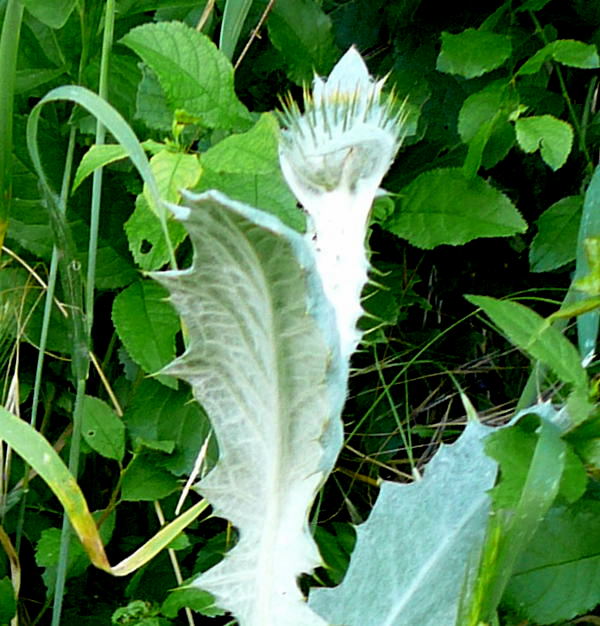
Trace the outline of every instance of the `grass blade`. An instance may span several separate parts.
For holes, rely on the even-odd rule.
[[[219,48],[228,59],[232,59],[245,20],[252,5],[252,0],[227,0],[225,7],[220,34]]]

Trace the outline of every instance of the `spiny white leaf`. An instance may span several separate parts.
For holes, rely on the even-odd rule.
[[[213,594],[221,607],[230,610],[243,626],[322,626],[326,623],[309,609],[295,581],[302,572],[310,572],[321,561],[306,521],[314,496],[332,467],[343,441],[340,414],[344,402],[347,367],[340,359],[333,314],[323,292],[306,239],[283,225],[277,218],[231,200],[215,191],[199,195],[184,193],[184,206],[173,207],[173,212],[184,223],[194,247],[193,267],[182,271],[155,273],[154,277],[169,289],[172,301],[185,322],[189,334],[187,350],[166,371],[191,383],[195,396],[208,413],[216,433],[220,454],[216,467],[197,488],[212,503],[215,513],[230,520],[239,531],[239,541],[223,561],[197,579],[195,584]]]

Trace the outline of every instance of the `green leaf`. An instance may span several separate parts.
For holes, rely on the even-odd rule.
[[[212,147],[202,155],[202,165],[218,173],[247,173],[272,175],[280,171],[278,151],[280,133],[278,124],[274,114],[267,113],[262,115],[254,126],[246,133],[231,135]]]
[[[594,69],[600,67],[600,59],[595,45],[573,40],[557,40],[545,46],[524,63],[518,71],[516,75],[524,75],[536,73],[540,70],[544,63],[550,60],[553,60],[565,65],[585,69]]]
[[[231,200],[216,191],[199,195],[184,193],[184,206],[172,208],[189,232],[194,249],[194,262],[189,270],[151,274],[167,287],[188,331],[187,351],[165,370],[191,383],[194,394],[209,416],[219,444],[219,459],[214,469],[196,486],[218,512],[239,529],[239,541],[223,561],[195,580],[193,585],[212,593],[220,607],[231,611],[241,623],[268,624],[280,623],[290,626],[325,626],[307,607],[295,581],[301,572],[309,572],[321,561],[307,524],[312,501],[334,463],[342,443],[340,413],[344,401],[347,364],[339,359],[338,333],[331,332],[332,310],[323,293],[309,243],[300,234],[284,226],[276,217]]]
[[[7,625],[16,614],[17,605],[13,585],[9,577],[6,576],[0,579],[0,623]]]
[[[245,133],[228,137],[214,146],[202,155],[202,165],[205,169],[199,185],[200,190],[218,189],[234,199],[267,211],[275,215],[288,225],[297,230],[303,230],[305,222],[304,215],[297,207],[295,198],[289,189],[282,175],[279,160],[278,146],[279,138],[279,127],[273,114],[264,114],[252,129]]]
[[[121,42],[135,51],[154,72],[166,97],[172,112],[182,110],[201,125],[210,128],[230,129],[247,127],[251,118],[247,110],[236,97],[233,84],[233,69],[229,61],[206,36],[180,22],[161,22],[144,24],[135,28],[122,38]]]
[[[135,210],[125,225],[130,250],[137,264],[144,270],[155,270],[166,264],[169,260],[169,252],[159,217],[150,208],[144,196],[140,195],[136,199]],[[171,242],[175,247],[185,239],[186,235],[185,229],[178,223],[171,219],[166,222]]]
[[[600,262],[599,255],[593,253],[599,249],[593,242],[597,242],[600,235],[600,164],[595,169],[591,180],[584,196],[583,210],[577,242],[576,263],[574,282],[581,280],[592,280],[600,275]],[[582,358],[588,359],[593,358],[596,352],[600,314],[595,310],[577,318],[578,343]],[[577,299],[582,299],[586,296],[582,293]]]
[[[270,40],[283,58],[288,67],[287,73],[290,79],[300,85],[310,82],[315,72],[319,75],[327,75],[340,55],[334,43],[331,20],[315,0],[287,0],[275,3],[267,23]]]
[[[61,530],[57,528],[47,528],[42,531],[40,538],[37,542],[35,552],[36,565],[45,568],[42,577],[47,589],[47,596],[51,598],[54,593],[61,540]],[[69,538],[69,550],[67,566],[67,578],[73,578],[81,576],[91,564],[89,557],[75,535],[71,534]],[[100,528],[100,533],[103,542],[107,543],[111,538],[115,525],[115,515],[111,514]],[[95,512],[93,516],[96,521],[103,512]]]
[[[508,120],[514,111],[518,109],[519,104],[502,80],[491,84],[482,90],[470,95],[464,102],[459,114],[458,131],[463,141],[469,145],[468,155],[463,169],[466,176],[470,177],[474,176],[482,163],[487,168],[491,167],[504,158],[514,143],[514,130]]]
[[[155,73],[147,66],[142,66],[142,79],[139,85],[136,100],[136,117],[142,120],[149,128],[164,131],[171,132],[174,119],[174,114],[170,107],[165,94]]]
[[[125,428],[123,423],[109,406],[100,399],[85,395],[81,407],[81,419],[82,435],[87,444],[94,450],[106,458],[122,461],[125,451]]]
[[[197,155],[171,151],[167,149],[163,149],[150,158],[150,165],[156,181],[162,199],[169,202],[178,203],[180,199],[180,191],[195,186],[200,178],[202,170]],[[146,201],[150,204],[151,198],[146,193]]]
[[[577,502],[573,507],[557,507],[550,510],[519,560],[514,574],[507,587],[503,602],[536,624],[552,624],[573,618],[593,609],[600,601],[600,555],[598,549],[600,542],[600,503],[596,500],[587,499]]]
[[[92,145],[81,159],[73,180],[72,191],[75,191],[79,186],[94,170],[127,157],[127,151],[119,144],[104,144],[102,145]]]
[[[46,0],[21,0],[23,4],[32,15],[41,22],[54,29],[60,29],[66,22],[77,3],[77,0],[54,0],[50,3]]]
[[[523,118],[519,118],[515,124],[517,140],[521,148],[528,153],[532,153],[540,149],[543,160],[555,171],[564,165],[571,150],[573,142],[573,130],[570,124],[549,115],[542,115]]]
[[[180,327],[178,316],[167,300],[167,294],[161,287],[149,281],[138,281],[117,295],[113,303],[112,318],[118,335],[133,360],[147,373],[154,374],[160,370],[175,357],[175,336]],[[170,387],[176,387],[177,383],[167,376],[159,375],[156,379]]]
[[[406,239],[415,246],[429,249],[442,244],[460,245],[479,237],[490,237],[509,236],[526,230],[527,226],[516,208],[508,198],[480,177],[467,179],[459,168],[447,168],[428,171],[422,174],[400,192],[400,197],[395,213],[382,225],[388,230]]]
[[[156,453],[144,453],[136,456],[125,469],[121,485],[121,499],[125,501],[149,501],[160,500],[175,492],[179,487],[179,483],[175,477],[160,465],[161,457]]]
[[[33,90],[57,78],[66,72],[64,68],[53,69],[41,68],[39,69],[32,69],[20,70],[16,72],[15,81],[15,94],[23,94]]]
[[[504,493],[513,500],[504,504],[506,508],[498,508],[493,492],[495,515],[490,517],[489,525],[492,532],[488,536],[478,579],[478,591],[483,597],[483,616],[485,620],[494,613],[513,572],[516,561],[528,545],[545,515],[557,496],[565,463],[566,444],[561,440],[558,428],[546,414],[550,412],[555,418],[556,412],[542,405],[525,411],[517,418],[520,422],[508,428],[534,432],[537,440],[524,480],[517,481],[511,494],[508,490]],[[513,450],[498,444],[497,438],[502,439],[503,431],[498,431],[489,436],[486,442],[486,451],[500,462],[500,484],[502,484],[505,468],[513,456]],[[491,563],[485,560],[491,555]]]
[[[490,506],[488,491],[493,485],[496,477],[496,464],[484,453],[482,439],[490,430],[472,421],[455,444],[441,448],[426,468],[424,478],[408,485],[384,481],[374,508],[366,522],[357,528],[357,540],[348,571],[342,583],[337,588],[312,590],[308,603],[330,623],[348,626],[363,626],[367,624],[397,624],[448,625],[456,623],[461,595],[465,592],[464,584],[473,568],[473,554],[479,552],[485,533]]]
[[[533,358],[542,362],[552,369],[561,381],[580,387],[585,387],[587,383],[587,374],[581,363],[579,354],[574,345],[559,331],[546,320],[530,309],[516,302],[498,300],[485,296],[466,296],[468,301],[482,308],[485,312],[507,337],[514,344]]]
[[[171,591],[162,605],[161,611],[166,617],[175,618],[180,610],[185,607],[189,607],[194,611],[210,617],[224,615],[224,611],[215,606],[214,599],[211,594],[193,587],[182,587]]]
[[[141,382],[133,398],[125,411],[124,419],[131,437],[140,439],[143,445],[149,447],[154,442],[170,443],[168,450],[162,445],[162,450],[170,453],[163,463],[164,467],[176,475],[190,474],[200,447],[210,433],[210,425],[206,415],[199,405],[191,400],[189,391],[168,389],[151,379],[146,379]],[[207,457],[208,466],[212,465],[217,457],[213,447],[209,446]]]
[[[486,440],[485,448],[487,453],[500,463],[501,473],[501,479],[491,492],[495,510],[505,509],[512,510],[516,508],[529,472],[539,438],[539,434],[530,428],[516,424],[516,425],[501,429],[491,434]],[[574,502],[582,496],[588,483],[585,468],[571,448],[567,447],[565,451],[564,469],[557,495],[561,495],[567,502]]]
[[[538,231],[532,242],[529,255],[531,271],[536,272],[552,271],[575,260],[578,233],[583,202],[583,196],[568,196],[551,205],[540,217],[537,222]]]
[[[469,28],[455,35],[447,32],[442,33],[442,46],[437,60],[436,69],[442,72],[459,75],[469,79],[480,76],[501,66],[509,57],[511,53],[511,41],[509,36]]]

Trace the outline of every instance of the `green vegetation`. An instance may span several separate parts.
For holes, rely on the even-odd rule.
[[[237,624],[241,626],[400,625],[514,626],[600,622],[600,435],[597,345],[600,301],[600,114],[597,109],[600,32],[600,7],[584,0],[515,0],[445,5],[424,0],[0,0],[0,427],[2,474],[0,500],[0,624],[167,626],[171,624]],[[330,192],[370,177],[385,159],[372,135],[333,147],[294,171],[310,183],[302,196],[279,161],[282,132],[291,132],[315,73],[326,78],[352,45],[360,52],[372,77],[386,77],[383,109],[403,141],[371,210],[367,239],[371,268],[362,296],[362,339],[349,364],[355,329],[341,349],[326,271],[333,275],[334,291],[349,277],[328,270],[305,233],[311,226],[309,199],[320,188]],[[362,104],[358,90],[338,107],[349,119]]]

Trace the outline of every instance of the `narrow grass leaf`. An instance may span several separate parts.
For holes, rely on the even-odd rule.
[[[571,342],[545,319],[530,309],[518,303],[506,300],[501,301],[487,296],[466,296],[471,303],[482,308],[484,311],[508,338],[514,344],[533,358],[539,360],[552,369],[557,376],[564,382],[580,387],[585,387],[587,383],[587,375],[585,370],[582,366],[578,352]]]
[[[600,164],[595,170],[584,197],[583,210],[577,242],[576,265],[574,281],[582,280],[592,272],[592,264],[588,257],[585,242],[590,239],[600,237]],[[590,312],[578,317],[577,324],[579,349],[583,359],[587,359],[595,355],[600,317],[598,312]],[[583,300],[587,295],[582,293],[576,297]]]
[[[227,0],[225,6],[221,26],[219,44],[219,48],[228,59],[232,60],[245,20],[254,0]]]
[[[0,437],[40,475],[64,507],[73,528],[93,564],[97,567],[116,576],[124,576],[134,571],[149,561],[160,551],[169,545],[173,539],[209,506],[204,500],[200,501],[164,527],[134,553],[112,568],[107,559],[102,541],[83,495],[75,480],[62,460],[45,438],[27,423],[0,407]]]
[[[484,595],[488,616],[495,611],[515,567],[517,560],[526,549],[545,515],[552,505],[559,491],[565,466],[566,444],[561,438],[558,428],[549,420],[542,417],[535,417],[539,425],[537,431],[538,439],[525,480],[520,490],[513,491],[514,504],[504,509],[494,507],[499,518],[490,520],[492,525],[499,524],[502,528],[497,549],[497,554],[490,583]],[[495,433],[486,441],[486,449],[500,464],[502,472],[503,460],[510,459],[511,450],[493,445]],[[489,578],[490,573],[483,571],[481,579]],[[535,410],[524,412],[523,418],[533,414]]]

